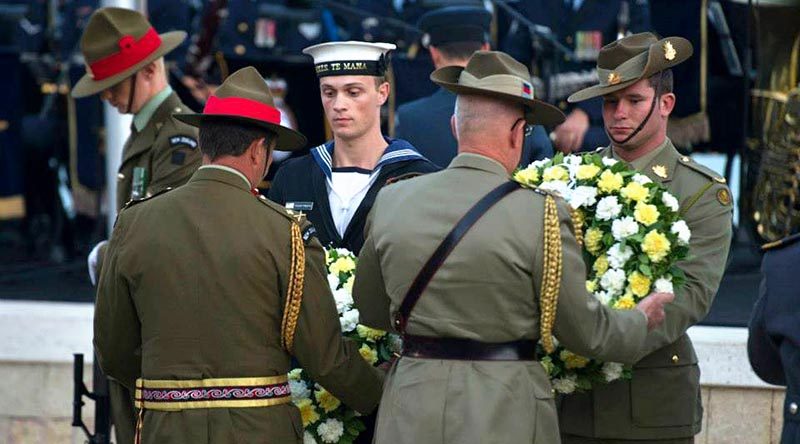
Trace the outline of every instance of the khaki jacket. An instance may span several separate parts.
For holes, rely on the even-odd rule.
[[[233,173],[213,168],[200,168],[186,185],[142,202],[130,205],[121,212],[111,238],[100,281],[95,314],[95,346],[98,360],[104,372],[131,390],[136,378],[178,380],[274,376],[288,373],[294,355],[309,374],[346,404],[363,413],[370,413],[378,403],[382,382],[379,372],[364,361],[353,343],[343,341],[337,313],[327,280],[323,249],[306,222],[302,228],[306,235],[303,297],[291,354],[281,347],[281,325],[290,269],[292,218],[278,205],[252,195],[244,180]],[[268,407],[193,409],[171,412],[145,410],[143,433],[143,443],[302,443],[302,425],[298,410],[291,403]]]
[[[378,415],[376,443],[555,443],[559,441],[557,420],[551,384],[540,363],[533,361],[471,361],[401,358],[389,373]],[[465,338],[487,342],[502,342],[539,338],[539,297],[543,268],[543,226],[545,195],[525,189],[513,192],[497,203],[475,224],[436,273],[408,319],[407,332],[414,335]],[[360,255],[353,294],[364,324],[381,329],[392,329],[390,319],[424,262],[468,209],[495,187],[509,180],[508,172],[496,161],[474,154],[459,154],[446,170],[386,186],[379,194],[367,225],[367,239]],[[557,198],[562,248],[563,271],[554,332],[559,341],[578,354],[631,363],[637,357],[646,337],[646,317],[639,311],[614,311],[603,306],[585,290],[586,271],[565,202]]]
[[[725,269],[732,235],[730,192],[723,179],[709,169],[680,154],[668,139],[656,155],[640,165],[635,161],[633,166],[653,180],[664,185],[680,202],[680,210],[691,231],[690,258],[678,264],[688,277],[685,286],[676,291],[675,300],[666,306],[666,321],[648,337],[645,346],[634,367],[633,380],[619,381],[595,388],[591,393],[564,396],[559,413],[562,433],[587,437],[622,439],[674,439],[694,436],[701,430],[702,410],[699,381],[700,373],[695,352],[686,330],[704,318],[710,308]],[[610,147],[600,151],[605,156],[613,156]]]

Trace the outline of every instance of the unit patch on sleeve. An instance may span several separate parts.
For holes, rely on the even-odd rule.
[[[175,147],[180,145],[184,145],[189,147],[193,149],[197,148],[197,141],[192,137],[184,135],[171,136],[169,140],[170,144],[170,147]]]

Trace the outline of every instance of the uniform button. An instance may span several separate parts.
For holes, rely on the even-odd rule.
[[[238,31],[241,33],[245,33],[248,31],[249,27],[247,22],[240,22],[237,27]]]
[[[679,362],[679,358],[678,355],[673,355],[671,358],[672,362],[676,364]]]
[[[798,404],[794,402],[791,402],[789,406],[789,410],[790,414],[794,415],[797,414],[798,410]]]
[[[235,46],[234,51],[237,55],[244,55],[246,51],[245,46],[240,44]]]
[[[120,180],[124,180],[125,179],[125,175],[122,173],[118,173],[117,177],[119,181]]]
[[[258,198],[263,201],[267,201],[267,198],[265,196],[261,195],[259,195]]]
[[[691,160],[688,156],[684,156],[680,159],[684,162],[689,162]]]
[[[176,107],[175,109],[174,107],[174,112],[179,113],[183,110],[182,109],[181,107]]]

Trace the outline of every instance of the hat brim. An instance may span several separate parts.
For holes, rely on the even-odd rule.
[[[173,31],[158,35],[162,41],[161,45],[151,54],[143,60],[129,68],[113,76],[97,81],[92,78],[88,73],[84,74],[72,89],[71,94],[73,98],[81,98],[90,96],[96,94],[121,82],[134,74],[148,64],[154,61],[175,49],[185,41],[187,33],[183,31]]]
[[[456,94],[470,94],[486,96],[519,103],[526,107],[525,118],[527,123],[534,125],[555,126],[561,123],[565,120],[565,115],[556,107],[540,100],[527,98],[494,90],[465,86],[458,83],[460,75],[464,68],[459,66],[447,66],[434,71],[430,76],[431,80],[438,85]]]
[[[666,37],[650,45],[648,59],[642,72],[638,77],[631,79],[612,85],[595,85],[578,91],[568,97],[567,101],[570,103],[575,103],[602,96],[625,88],[635,83],[640,80],[647,78],[659,72],[673,67],[688,59],[693,53],[693,48],[691,44],[687,39],[679,37]],[[675,57],[671,60],[666,59],[663,47],[668,40],[671,43],[676,53]]]
[[[210,120],[217,121],[227,121],[231,123],[241,123],[258,126],[275,133],[277,138],[275,150],[280,151],[296,151],[305,147],[307,143],[306,137],[300,133],[296,131],[278,124],[271,123],[261,120],[238,116],[233,116],[225,114],[173,114],[173,117],[180,121],[192,126],[199,127],[205,122]]]

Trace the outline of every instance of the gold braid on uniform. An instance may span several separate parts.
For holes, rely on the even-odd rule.
[[[578,209],[571,209],[571,217],[576,240],[579,246],[583,247],[583,233],[582,226],[584,222],[584,216],[582,212]]]
[[[540,339],[546,353],[552,353],[555,349],[553,341],[552,332],[556,317],[558,294],[559,296],[562,267],[562,250],[559,218],[555,201],[552,195],[547,195],[545,204],[544,227],[544,263],[540,305],[541,316],[540,323]]]
[[[291,260],[288,285],[284,310],[281,328],[281,335],[282,345],[286,351],[292,352],[295,331],[300,311],[302,301],[304,282],[305,258],[304,244],[302,238],[299,223],[291,222]]]

